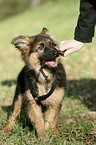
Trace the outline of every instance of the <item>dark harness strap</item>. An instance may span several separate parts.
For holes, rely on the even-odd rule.
[[[42,68],[40,68],[40,71],[48,84],[48,81],[49,83],[48,76],[46,76]]]
[[[47,94],[41,96],[38,96],[38,94],[36,90],[37,88],[36,84],[33,79],[29,79],[29,86],[30,86],[30,91],[37,104],[40,104],[40,101],[42,101],[42,100],[46,100],[49,96],[51,96],[52,93],[53,93],[57,85],[57,78],[54,79],[54,81],[53,81],[51,88]],[[41,74],[43,72],[44,75],[43,76],[46,76],[47,79],[47,77],[43,71],[43,70],[40,70],[41,71]],[[48,79],[47,80],[45,79],[47,83],[48,82]],[[44,77],[45,78],[45,77]]]

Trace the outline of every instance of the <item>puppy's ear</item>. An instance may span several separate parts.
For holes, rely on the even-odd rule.
[[[15,38],[11,41],[11,44],[15,45],[15,47],[22,51],[25,50],[27,50],[34,41],[35,41],[35,37],[34,36],[32,37],[19,36]]]
[[[49,32],[47,28],[43,27],[42,32],[41,30],[41,34],[45,34],[49,35]]]

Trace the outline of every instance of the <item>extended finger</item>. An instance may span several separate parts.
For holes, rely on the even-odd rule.
[[[78,51],[80,49],[75,49],[71,48],[73,49],[67,49],[69,50],[65,51],[64,56],[66,56],[71,53]]]

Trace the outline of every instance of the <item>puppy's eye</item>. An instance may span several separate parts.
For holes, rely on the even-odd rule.
[[[38,48],[40,50],[44,49],[45,45],[44,47],[44,43],[41,43]]]
[[[56,44],[50,41],[49,40],[49,44],[53,46],[56,46]]]

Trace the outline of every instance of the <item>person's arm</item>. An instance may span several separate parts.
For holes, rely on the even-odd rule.
[[[81,0],[80,3],[80,14],[78,18],[78,22],[76,27],[75,30],[74,39],[78,41],[80,41],[86,43],[92,42],[92,38],[94,35],[94,30],[96,22],[96,1],[94,0]]]
[[[78,18],[78,22],[76,28],[75,27],[74,39],[70,40],[64,41],[61,42],[59,47],[61,51],[67,50],[64,54],[64,56],[66,56],[71,53],[79,50],[83,47],[84,43],[88,43],[92,41],[92,37],[94,36],[94,29],[96,22],[96,11],[95,0],[81,0],[80,3],[80,14]]]

